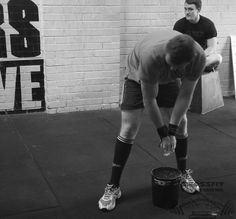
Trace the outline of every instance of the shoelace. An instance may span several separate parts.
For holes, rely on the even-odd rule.
[[[114,188],[112,188],[112,184],[111,186],[107,186],[105,189],[104,198],[107,199],[108,199],[114,190]]]
[[[185,170],[187,171],[183,174],[185,175],[188,182],[192,184],[195,184],[195,182],[191,176],[190,174],[193,172],[191,169],[187,169],[189,170]]]

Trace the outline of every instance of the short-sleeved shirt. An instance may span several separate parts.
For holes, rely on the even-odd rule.
[[[194,24],[188,21],[185,17],[183,18],[182,18],[176,22],[173,29],[180,32],[184,34],[188,34],[189,35],[196,41],[201,45],[204,50],[207,48],[207,40],[217,36],[217,32],[214,24],[211,20],[205,17],[200,15],[200,19],[199,19],[198,23]]]
[[[195,51],[195,55],[193,58],[184,68],[173,71],[171,70],[169,65],[166,62],[165,55],[166,57],[166,52],[165,48],[168,41],[174,37],[182,33],[172,30],[167,30],[165,31],[157,32],[147,35],[144,39],[137,43],[134,48],[128,56],[127,63],[127,69],[128,73],[127,77],[138,82],[142,81],[153,84],[159,83],[160,84],[165,84],[174,81],[179,78],[185,78],[189,80],[197,80],[202,73],[205,65],[205,55],[203,50],[199,44],[195,42],[194,47]]]

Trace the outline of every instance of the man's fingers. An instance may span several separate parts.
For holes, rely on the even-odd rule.
[[[174,152],[175,150],[176,144],[176,140],[175,136],[166,136],[168,137],[164,137],[160,143],[159,147],[163,149],[164,150],[164,154],[168,154],[169,156],[169,154]]]
[[[166,142],[164,142],[162,141],[159,145],[160,148],[164,149],[166,146]]]
[[[167,148],[170,143],[170,140],[168,136],[166,137],[164,137],[161,142],[160,145],[160,147],[164,149]]]

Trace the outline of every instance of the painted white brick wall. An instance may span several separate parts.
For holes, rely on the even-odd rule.
[[[119,94],[120,72],[120,1],[102,0],[72,0],[68,1],[60,0],[48,0],[43,2],[44,38],[45,55],[46,89],[46,99],[47,111],[50,113],[113,108],[118,106]]]

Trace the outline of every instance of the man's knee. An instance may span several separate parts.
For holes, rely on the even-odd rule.
[[[129,139],[133,139],[135,138],[139,128],[139,124],[137,123],[124,123],[126,124],[122,124],[120,132],[120,136],[123,136],[121,137]]]
[[[221,55],[219,54],[215,54],[217,55],[217,59],[219,63],[220,64],[221,64],[223,59]]]
[[[122,136],[124,138],[130,139],[134,139],[136,136],[139,129],[139,128],[141,121],[141,117],[143,110],[144,109],[138,109],[136,110],[122,111],[121,127],[120,132],[120,136]]]
[[[206,57],[207,58],[206,61],[206,67],[205,71],[209,71],[213,69],[218,67],[222,62],[222,56],[220,54],[216,53],[212,54]]]
[[[216,53],[217,54],[213,54],[212,57],[212,64],[211,62],[212,67],[216,67],[222,63],[222,56],[220,54]]]

